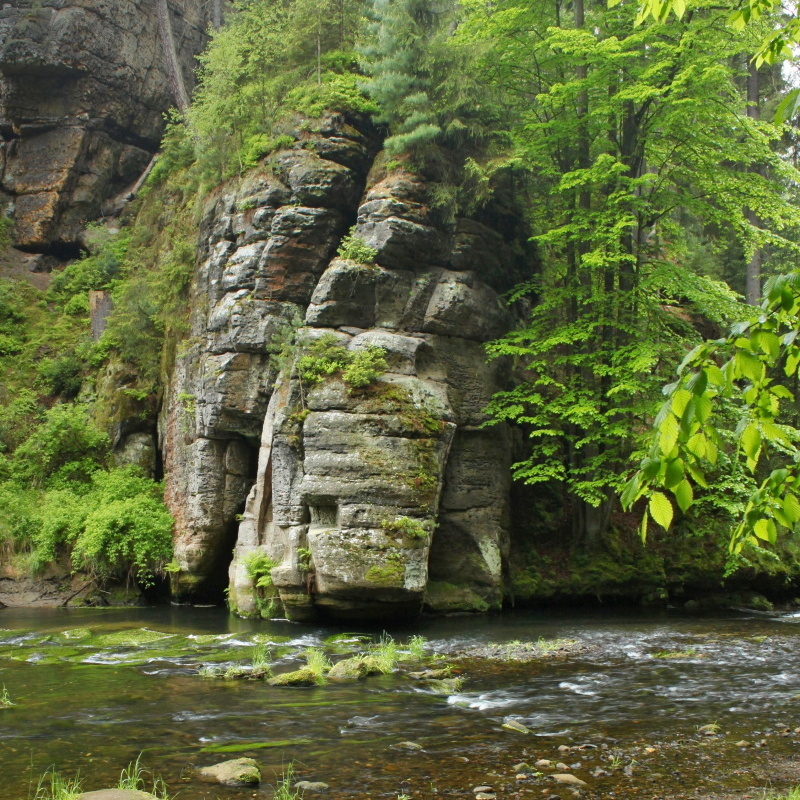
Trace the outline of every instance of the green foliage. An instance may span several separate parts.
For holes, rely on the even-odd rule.
[[[734,327],[727,337],[699,344],[685,357],[678,371],[678,380],[664,388],[668,397],[655,419],[650,450],[623,493],[621,502],[630,508],[641,498],[647,498],[647,509],[642,518],[641,534],[646,535],[648,518],[667,529],[675,518],[670,493],[681,512],[686,513],[695,501],[695,488],[708,489],[708,476],[728,448],[720,424],[726,410],[736,418],[733,456],[753,478],[761,477],[760,484],[749,493],[742,518],[732,535],[731,551],[739,554],[746,545],[774,544],[780,529],[794,530],[800,518],[800,448],[800,431],[796,424],[796,399],[790,387],[796,382],[800,365],[800,345],[795,343],[800,329],[800,271],[778,277],[769,283],[760,311]],[[759,464],[782,463],[764,476]]]
[[[277,566],[278,562],[270,558],[266,554],[259,552],[255,552],[248,555],[243,562],[248,575],[253,581],[255,586],[259,588],[268,588],[272,586],[271,570]]]
[[[423,660],[425,656],[426,641],[424,637],[420,635],[412,635],[407,642],[407,647],[412,658],[417,661]]]
[[[331,668],[332,664],[323,651],[317,648],[310,648],[304,652],[307,668],[313,672],[318,685],[323,685],[326,681],[325,677]]]
[[[72,399],[79,393],[83,380],[84,362],[73,352],[53,358],[43,359],[38,368],[39,377],[47,388],[50,394],[60,396],[65,399]]]
[[[343,238],[337,251],[337,255],[341,258],[351,260],[361,264],[370,266],[374,264],[378,251],[374,248],[368,245],[361,237],[356,235],[353,228],[346,237]]]
[[[305,347],[302,355],[297,359],[296,366],[298,376],[305,388],[314,387],[330,377],[339,375],[350,391],[362,389],[375,382],[387,368],[383,348],[369,347],[352,353],[342,346],[334,334],[324,334]]]
[[[129,230],[116,231],[99,224],[88,227],[86,239],[89,249],[89,254],[80,259],[69,264],[63,270],[55,272],[46,295],[48,301],[65,305],[77,298],[85,299],[90,290],[107,290],[112,288],[115,282],[120,277],[132,236]]]
[[[152,786],[148,789],[145,777],[147,773],[141,763],[141,753],[134,761],[129,763],[128,767],[124,768],[121,773],[117,788],[123,790],[147,792],[160,800],[169,800],[167,789],[162,779],[159,777],[152,776]]]
[[[381,347],[370,346],[350,354],[349,362],[342,372],[342,379],[350,392],[367,387],[375,382],[387,370],[387,363],[385,359],[385,352]]]
[[[310,549],[306,548],[298,548],[296,552],[297,554],[297,563],[298,569],[302,572],[306,572],[311,569],[312,561],[312,554]]]
[[[33,800],[77,800],[81,794],[81,781],[78,775],[71,780],[64,777],[60,774],[56,772],[53,766],[49,771],[42,775],[38,782]]]
[[[369,42],[362,47],[362,68],[372,79],[364,84],[367,93],[380,109],[377,120],[388,125],[391,134],[383,146],[390,155],[406,152],[434,141],[442,131],[431,101],[430,90],[434,81],[430,56],[430,42],[439,25],[439,14],[430,0],[373,0],[371,17],[372,21]]]
[[[603,531],[615,496],[629,474],[629,454],[638,447],[639,421],[654,415],[666,366],[701,339],[692,322],[703,317],[725,323],[742,315],[728,289],[683,267],[685,217],[701,220],[704,232],[734,238],[746,253],[769,240],[777,264],[795,250],[792,234],[800,221],[797,208],[786,202],[786,189],[796,178],[770,147],[778,130],[747,118],[733,63],[747,48],[747,41],[721,32],[722,12],[705,10],[681,21],[634,30],[635,9],[588,7],[581,28],[555,16],[555,10],[512,0],[500,9],[477,2],[467,4],[468,16],[456,33],[456,40],[483,46],[482,69],[512,104],[517,161],[529,171],[531,222],[545,261],[543,273],[516,292],[513,299],[529,295],[535,304],[527,326],[490,346],[490,355],[511,357],[517,369],[518,387],[497,396],[489,408],[495,418],[519,423],[532,439],[531,456],[515,465],[515,476],[530,483],[561,483],[573,499],[578,531]],[[762,228],[751,226],[746,208],[758,207]],[[742,169],[741,164],[768,164],[762,173]]]
[[[294,785],[296,781],[296,776],[292,761],[291,761],[283,770],[281,777],[278,781],[275,786],[272,800],[301,800],[303,793],[302,789],[295,789]]]
[[[98,469],[108,450],[110,443],[108,436],[93,425],[84,406],[70,404],[57,404],[45,412],[41,424],[33,430],[29,437],[17,447],[14,454],[13,477],[37,486],[57,486],[66,481],[85,480]]]
[[[381,528],[387,532],[396,533],[411,539],[425,540],[429,537],[430,529],[430,523],[425,522],[404,516],[400,516],[393,519],[385,519],[381,520]]]
[[[263,0],[238,0],[223,29],[214,32],[209,48],[200,57],[199,81],[192,105],[186,115],[187,129],[182,135],[172,130],[167,149],[176,152],[168,158],[178,169],[185,160],[185,152],[192,150],[196,173],[202,182],[213,184],[253,165],[266,154],[288,143],[279,133],[280,124],[291,108],[315,117],[326,111],[367,111],[370,106],[358,89],[353,74],[353,59],[347,49],[352,44],[359,17],[360,0],[292,0],[286,3],[274,3]],[[172,164],[165,164],[161,174],[165,174]]]
[[[0,248],[5,248],[10,246],[13,240],[14,226],[15,228],[14,221],[4,214],[0,218]]]
[[[371,665],[375,667],[381,672],[385,674],[391,673],[395,668],[399,660],[399,648],[393,637],[384,632],[378,641],[373,644],[369,649],[369,653],[368,657]]]
[[[377,106],[365,97],[358,84],[358,76],[351,72],[337,72],[327,71],[321,74],[321,83],[306,83],[291,89],[286,98],[287,105],[305,116],[313,118],[320,117],[327,111],[354,112],[368,114],[377,112]]]
[[[253,582],[253,599],[259,615],[263,618],[271,618],[275,616],[280,606],[276,598],[276,593],[271,574],[272,569],[278,566],[278,562],[261,552],[256,551],[248,555],[243,562],[247,573]]]

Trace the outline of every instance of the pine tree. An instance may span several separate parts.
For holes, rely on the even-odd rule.
[[[376,120],[389,126],[390,135],[384,145],[389,154],[399,154],[432,142],[442,132],[430,99],[430,90],[433,82],[429,54],[430,42],[438,29],[447,9],[437,7],[432,0],[374,0],[370,30],[372,43],[362,48],[362,68],[371,78],[363,87],[381,110]]]

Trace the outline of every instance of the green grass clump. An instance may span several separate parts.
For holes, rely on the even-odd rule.
[[[368,245],[362,237],[356,235],[353,228],[342,240],[337,251],[337,255],[341,258],[349,260],[368,266],[373,266],[379,250]]]
[[[42,775],[37,784],[34,800],[77,800],[81,793],[81,782],[78,775],[73,779],[68,779],[56,772],[53,766],[49,771]]]
[[[421,661],[425,656],[425,648],[427,643],[424,637],[420,635],[414,635],[407,641],[407,646],[409,653],[414,660]]]
[[[305,653],[307,668],[313,672],[318,684],[321,685],[327,681],[325,677],[333,665],[322,650],[318,648],[309,648]]]
[[[296,776],[292,761],[291,761],[284,769],[280,778],[275,785],[274,789],[273,800],[299,800],[303,795],[302,789],[295,789],[293,786]]]
[[[334,376],[340,376],[350,392],[364,388],[375,382],[386,369],[385,351],[378,347],[368,347],[353,353],[349,352],[333,334],[324,334],[305,347],[303,354],[297,361],[297,372],[304,387],[311,388]]]
[[[387,674],[391,673],[395,668],[399,660],[399,649],[397,644],[391,636],[384,632],[379,641],[373,644],[369,651],[368,659],[383,673]]]
[[[169,800],[166,786],[160,777],[153,776],[152,783],[152,788],[148,790],[145,778],[146,773],[141,764],[141,753],[137,758],[121,771],[120,777],[117,786],[118,789],[148,792],[160,800]]]
[[[14,706],[15,704],[11,699],[7,689],[4,683],[2,687],[2,692],[0,692],[0,708],[8,708]]]

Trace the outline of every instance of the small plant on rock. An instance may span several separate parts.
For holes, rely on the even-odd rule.
[[[378,254],[378,250],[368,245],[363,238],[355,234],[355,228],[351,228],[350,232],[342,240],[336,253],[340,258],[354,261],[361,264],[369,266],[373,265]]]
[[[409,538],[422,540],[428,538],[429,532],[430,524],[404,516],[400,516],[392,520],[384,518],[381,522],[381,526],[384,531],[398,533]]]

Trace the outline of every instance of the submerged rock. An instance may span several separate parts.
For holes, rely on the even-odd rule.
[[[300,781],[294,784],[294,789],[304,793],[306,792],[313,793],[325,793],[329,790],[329,786],[327,783],[316,781]]]
[[[505,729],[525,734],[530,734],[531,730],[521,723],[513,719],[507,719],[502,726]]]
[[[231,786],[254,785],[261,782],[261,774],[257,762],[250,758],[240,758],[232,760],[224,761],[206,768],[202,768],[198,771],[201,778]]]

